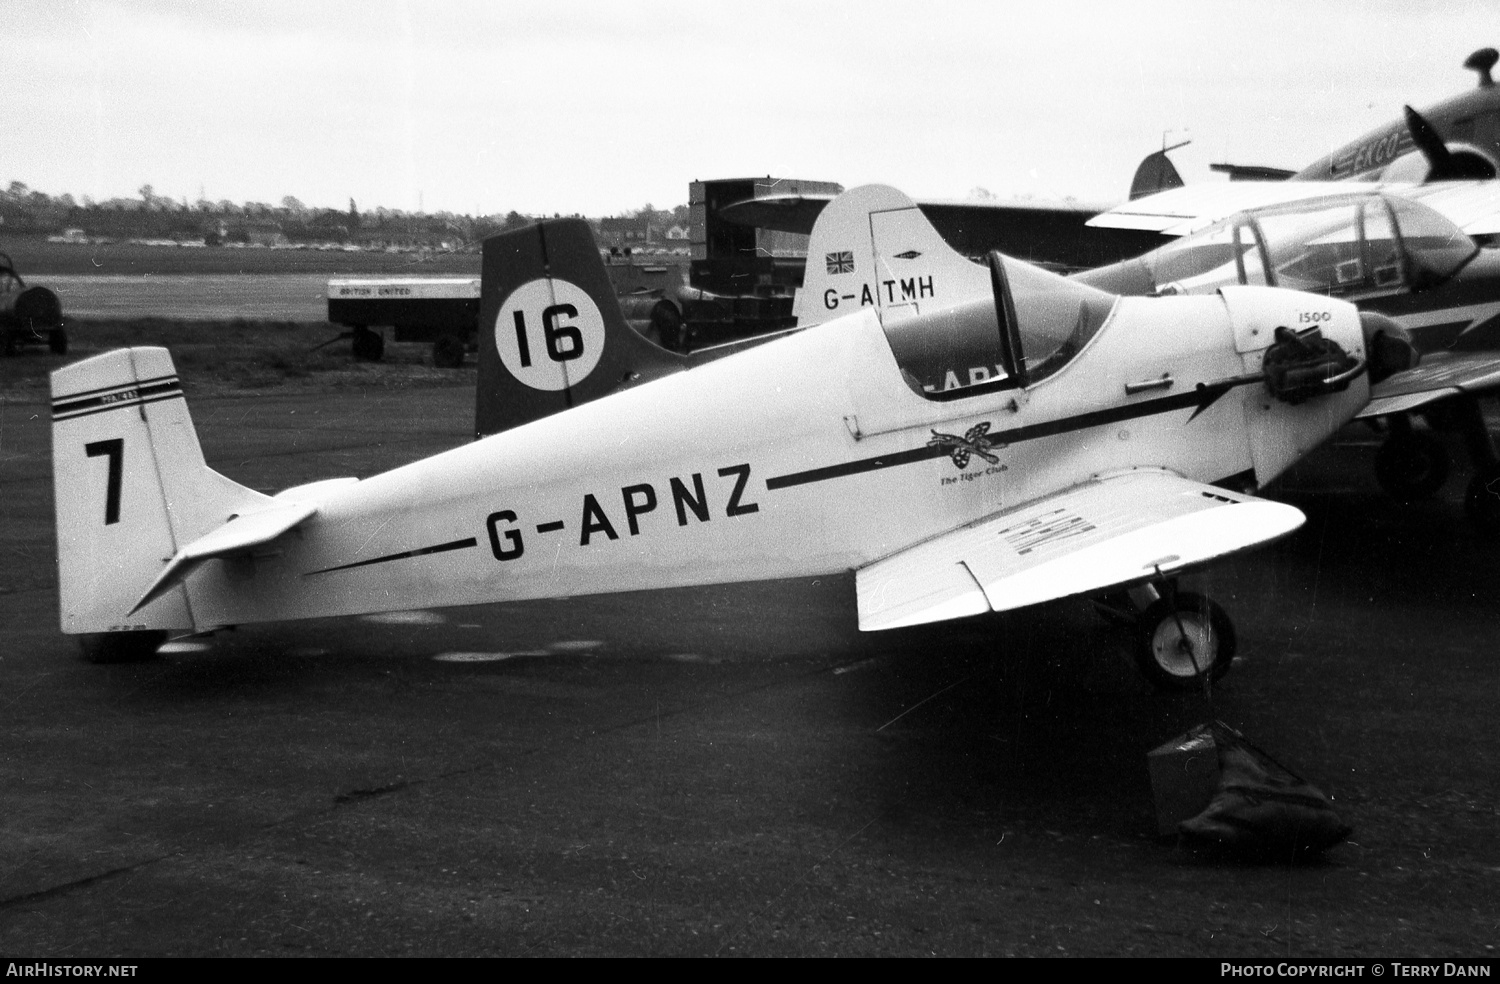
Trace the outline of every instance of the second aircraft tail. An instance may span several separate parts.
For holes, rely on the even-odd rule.
[[[805,328],[874,306],[884,323],[991,295],[988,268],[953,250],[914,201],[895,187],[868,184],[842,193],[822,211],[811,234],[803,284],[793,304],[798,328]]]
[[[582,219],[550,220],[488,238],[483,246],[476,431],[481,438],[598,398],[618,389],[686,369],[689,359],[658,347],[638,334],[626,322],[591,231]]]

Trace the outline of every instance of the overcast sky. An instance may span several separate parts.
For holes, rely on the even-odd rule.
[[[1299,167],[1400,112],[1403,102],[1422,107],[1475,85],[1461,63],[1474,48],[1500,45],[1500,5],[1490,0],[1234,0],[1030,0],[1026,2],[757,0],[753,3],[550,0],[523,3],[396,0],[227,2],[0,0],[4,45],[0,76],[7,116],[0,141],[0,182],[22,181],[51,195],[134,196],[143,183],[172,198],[276,202],[288,194],[318,206],[495,212],[612,214],[685,203],[689,180],[760,174],[896,186],[915,196],[963,198],[978,186],[999,195],[1107,201],[1122,199],[1137,161],[1168,138],[1195,141],[1174,156],[1190,181],[1214,161]]]

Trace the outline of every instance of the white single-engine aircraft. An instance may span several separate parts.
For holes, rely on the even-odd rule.
[[[1368,400],[1367,353],[1390,323],[1339,301],[1270,288],[1232,287],[1210,297],[1118,298],[993,253],[984,296],[933,309],[862,310],[723,359],[671,374],[365,480],[333,479],[266,496],[226,479],[205,464],[169,354],[159,347],[117,350],[59,369],[51,376],[61,624],[95,660],[148,655],[169,634],[257,622],[854,571],[861,629],[907,626],[1126,588],[1142,608],[1139,665],[1158,685],[1181,686],[1227,669],[1235,647],[1232,626],[1217,604],[1174,587],[1182,571],[1288,534],[1304,521],[1300,511],[1237,491],[1270,480],[1351,418]],[[629,337],[586,224],[562,219],[491,238],[484,251],[506,257],[506,289],[485,290],[480,318],[506,367],[538,392],[568,393],[568,382],[616,367],[605,340]],[[995,367],[955,388],[938,386],[954,364]],[[866,253],[837,259],[853,273],[871,260]]]

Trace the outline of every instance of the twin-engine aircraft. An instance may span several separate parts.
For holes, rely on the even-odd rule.
[[[987,291],[946,306],[873,307],[595,400],[368,479],[332,479],[266,496],[221,476],[206,465],[170,357],[162,348],[119,349],[58,370],[51,376],[61,624],[97,660],[148,654],[166,636],[246,623],[854,571],[861,629],[909,626],[1125,588],[1141,607],[1139,665],[1156,684],[1180,687],[1229,668],[1234,630],[1219,605],[1174,587],[1181,572],[1288,534],[1304,521],[1300,511],[1240,491],[1269,481],[1360,411],[1388,323],[1341,301],[1267,288],[1229,287],[1210,297],[1120,298],[993,253],[983,269]],[[586,224],[560,219],[488,240],[485,263],[504,257],[506,288],[484,291],[481,319],[492,354],[534,392],[561,394],[592,373],[620,368],[611,345],[633,335],[622,319]],[[854,277],[867,275],[873,256],[867,253],[827,259]],[[941,385],[953,365],[993,367],[954,388]]]
[[[1421,366],[1378,383],[1360,419],[1383,418],[1390,431],[1375,460],[1376,477],[1391,496],[1408,503],[1432,494],[1443,484],[1450,469],[1444,443],[1411,425],[1414,412],[1460,433],[1474,464],[1465,499],[1465,512],[1480,535],[1500,537],[1500,464],[1478,402],[1500,390],[1500,248],[1479,245],[1500,237],[1500,180],[1413,185],[1298,182],[1191,186],[1130,203],[1095,218],[1096,223],[1120,222],[1181,237],[1141,257],[1076,275],[1081,282],[1121,294],[1210,293],[1227,284],[1261,284],[1306,290],[1351,301],[1362,310],[1385,314],[1401,325],[1423,356]]]
[[[1289,198],[1311,193],[1303,184],[1351,181],[1417,183],[1494,178],[1500,175],[1500,87],[1495,87],[1491,72],[1500,55],[1493,47],[1472,52],[1463,66],[1478,73],[1478,86],[1419,111],[1404,106],[1401,117],[1364,134],[1299,170],[1257,165],[1215,164],[1210,168],[1230,175],[1232,181],[1190,186],[1193,194],[1233,194],[1243,181],[1279,184]],[[1139,255],[1157,247],[1155,224],[1134,225],[1120,217],[1125,210],[1114,204],[1087,204],[1075,202],[921,200],[917,205],[947,243],[963,254],[980,255],[993,248],[1065,272],[1083,271]],[[833,195],[800,193],[755,197],[719,207],[721,218],[744,225],[811,235],[823,210],[835,199]],[[1147,156],[1137,169],[1128,192],[1131,201],[1185,186],[1168,154],[1177,147],[1166,147]],[[1112,211],[1115,221],[1100,222],[1094,216]],[[1254,204],[1270,204],[1262,196]]]
[[[1211,166],[1235,178],[1257,180],[1284,178],[1293,181],[1381,181],[1430,182],[1495,178],[1500,175],[1500,88],[1496,87],[1491,73],[1500,56],[1494,48],[1481,48],[1469,55],[1462,66],[1478,73],[1477,87],[1420,111],[1405,105],[1401,118],[1366,133],[1298,171],[1220,164]]]

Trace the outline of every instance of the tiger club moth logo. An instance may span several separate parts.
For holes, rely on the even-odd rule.
[[[991,464],[998,464],[999,459],[989,450],[1004,446],[993,441],[985,436],[991,427],[990,422],[982,422],[969,429],[962,437],[932,430],[933,437],[927,442],[927,446],[947,449],[955,466],[961,470],[966,468],[972,455],[977,455]]]
[[[829,275],[853,273],[855,268],[854,257],[852,251],[838,251],[827,253],[825,257],[827,271]]]

